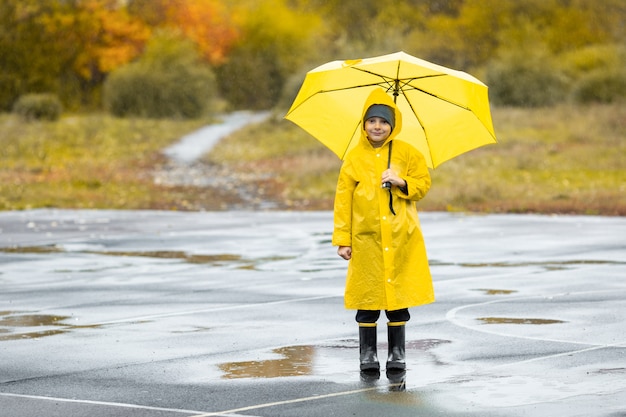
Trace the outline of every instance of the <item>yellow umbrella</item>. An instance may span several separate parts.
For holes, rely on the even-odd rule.
[[[437,65],[401,52],[365,59],[329,62],[308,72],[301,88],[285,118],[295,123],[324,144],[342,159],[358,142],[361,132],[363,103],[373,89],[382,88],[392,95],[403,116],[402,130],[396,138],[413,144],[425,157],[428,165],[433,168],[454,157],[484,145],[497,142],[492,122],[488,99],[487,86],[469,74]]]

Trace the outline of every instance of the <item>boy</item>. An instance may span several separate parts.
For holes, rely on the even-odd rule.
[[[420,152],[406,142],[392,140],[401,132],[402,116],[390,96],[380,88],[371,93],[364,106],[360,141],[345,158],[339,175],[335,197],[333,245],[338,246],[338,255],[349,261],[344,299],[346,308],[357,310],[356,320],[359,324],[360,370],[379,372],[380,366],[377,356],[376,323],[381,310],[385,310],[388,321],[388,355],[386,370],[405,370],[405,324],[410,318],[408,308],[433,302],[434,294],[429,267],[415,203],[426,195],[431,185],[430,175],[424,158]]]

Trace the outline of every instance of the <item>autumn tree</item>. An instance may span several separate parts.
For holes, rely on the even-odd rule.
[[[130,61],[139,55],[150,34],[149,29],[133,19],[121,8],[114,8],[118,2],[113,0],[92,0],[80,3],[72,23],[76,31],[77,37],[83,40],[81,48],[77,49],[76,58],[74,62],[74,69],[84,79],[98,79],[112,70]]]
[[[206,61],[212,65],[220,64],[228,54],[233,44],[239,37],[239,30],[232,18],[232,12],[223,1],[215,0],[129,0],[128,9],[131,14],[152,27],[170,30],[178,30],[185,37],[196,44],[198,49]]]
[[[117,0],[74,0],[66,2],[63,12],[50,16],[46,22],[55,41],[59,44],[65,45],[68,50],[68,68],[64,75],[67,87],[73,85],[78,90],[83,104],[92,104],[99,103],[99,88],[109,72],[129,62],[140,54],[150,35],[150,29],[141,22],[129,15],[126,9],[120,6]]]
[[[3,0],[0,4],[0,110],[9,110],[20,95],[29,92],[57,92],[60,86],[58,76],[64,65],[63,52],[62,48],[50,40],[50,34],[43,22],[44,17],[58,12],[59,5],[52,1],[41,5],[39,1],[25,0]]]
[[[197,45],[199,50],[208,62],[214,65],[223,62],[232,45],[237,38],[238,32],[232,22],[228,11],[221,1],[214,0],[172,0],[167,10],[167,18],[168,24],[179,28],[187,38],[191,40]]]
[[[136,19],[132,19],[117,0],[49,0],[44,2],[33,0],[4,0],[0,5],[0,46],[2,50],[0,57],[3,74],[0,84],[3,93],[0,105],[5,108],[21,94],[33,92],[54,92],[60,94],[66,102],[77,96],[82,104],[97,102],[97,97],[93,97],[107,73],[139,55],[150,33],[149,29]]]

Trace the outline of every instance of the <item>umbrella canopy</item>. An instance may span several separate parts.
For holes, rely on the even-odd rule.
[[[411,143],[423,154],[429,167],[433,168],[458,155],[487,144],[496,143],[489,105],[487,86],[469,74],[437,65],[402,52],[365,59],[329,62],[308,72],[298,94],[285,118],[295,123],[324,144],[342,159],[358,143],[361,133],[363,104],[373,89],[382,88],[392,96],[403,116],[403,126],[396,139]]]

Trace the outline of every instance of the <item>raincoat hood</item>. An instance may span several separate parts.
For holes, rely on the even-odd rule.
[[[383,144],[383,146],[394,138],[400,133],[402,126],[402,116],[391,96],[385,92],[382,88],[380,88],[373,91],[366,100],[363,108],[361,120],[364,120],[366,114],[369,107],[375,104],[381,104],[389,107],[394,111],[395,123],[390,135]],[[369,142],[367,138],[367,135],[364,129],[364,125],[362,123],[361,130],[361,141]]]

